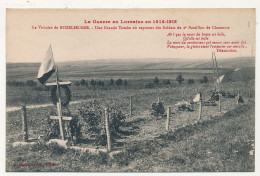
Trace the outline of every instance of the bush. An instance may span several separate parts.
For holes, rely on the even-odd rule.
[[[77,81],[73,84],[76,86],[80,86],[80,83],[81,82]]]
[[[80,85],[85,86],[87,86],[88,85],[87,80],[86,82],[83,78],[80,82]]]
[[[106,141],[105,120],[104,115],[101,111],[94,109],[90,106],[86,106],[80,109],[79,110],[79,119],[82,120],[82,125],[83,123],[82,129],[84,132],[90,134],[91,138],[97,146],[98,145],[106,145]],[[125,119],[126,118],[121,111],[114,108],[112,108],[109,112],[110,115],[109,120],[110,127],[111,139],[113,141],[116,135],[114,134],[119,134],[120,132],[120,127],[124,125]],[[102,108],[98,108],[96,109],[100,109]]]
[[[104,84],[105,86],[104,81],[99,80],[97,83],[97,86],[104,86]]]
[[[110,86],[114,85],[114,81],[111,77],[110,82],[109,84],[112,85]]]
[[[207,84],[208,83],[208,79],[207,76],[204,76],[203,79],[200,80],[200,83],[203,84]]]
[[[128,84],[127,80],[125,79],[123,83],[124,85],[125,86],[129,85]]]
[[[117,87],[118,86],[122,85],[123,82],[122,79],[117,79],[116,82]]]
[[[169,79],[168,79],[164,81],[165,86],[166,85],[170,85],[171,83]]]
[[[177,80],[179,84],[182,84],[183,80],[184,82],[184,78],[180,73],[176,78],[176,82]]]
[[[195,83],[194,79],[188,79],[188,84],[191,85]]]
[[[110,112],[110,120],[109,118],[110,122],[111,134],[120,133],[120,127],[124,125],[125,119],[126,117],[121,111],[114,108],[112,108]]]
[[[92,87],[95,87],[96,85],[96,81],[92,79],[90,83]]]
[[[158,117],[160,116],[164,116],[165,114],[165,110],[162,102],[157,102],[159,103],[153,103],[152,106],[152,110],[151,115]]]
[[[159,84],[159,80],[157,76],[156,76],[154,80],[154,84],[157,85]]]
[[[32,87],[37,86],[37,82],[36,82],[32,80],[28,80],[27,82],[26,80],[26,86]]]
[[[65,121],[64,124],[64,128],[65,136],[69,138],[74,144],[77,143],[79,143],[82,138],[81,125],[80,123],[77,115],[73,115],[75,116],[72,116],[72,120],[68,122],[69,121]],[[47,123],[48,124],[47,137],[47,139],[55,139],[60,138],[60,132],[59,121],[57,120],[51,120],[49,117]],[[65,116],[71,116],[70,112],[66,112],[62,114]],[[53,115],[57,115],[56,112],[54,113],[50,113]]]

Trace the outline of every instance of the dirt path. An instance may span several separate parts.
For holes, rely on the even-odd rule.
[[[28,109],[32,109],[44,107],[48,107],[54,105],[52,104],[41,104],[39,105],[29,105],[25,107]],[[6,107],[6,112],[10,112],[20,110],[21,108],[20,106],[16,106],[14,107]],[[77,101],[73,101],[69,103],[71,104],[75,104],[80,103],[88,100],[79,100]]]

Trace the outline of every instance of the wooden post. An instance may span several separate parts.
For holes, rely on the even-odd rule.
[[[95,109],[96,104],[96,100],[93,100],[93,109]]]
[[[249,93],[249,98],[251,98],[251,90],[249,88],[249,92],[248,95]]]
[[[105,108],[105,123],[106,127],[107,141],[107,147],[108,151],[111,151],[111,142],[110,138],[109,123],[109,116],[111,116],[110,112],[109,114],[108,112],[108,108]]]
[[[202,95],[203,94],[199,93],[200,95],[199,108],[199,116],[198,120],[200,120],[202,116],[202,105],[203,107],[202,102]]]
[[[171,109],[169,106],[167,109],[167,113],[166,126],[166,131],[168,132],[169,131],[170,117]]]
[[[158,95],[158,104],[160,101],[160,97]]]
[[[64,125],[62,119],[62,114],[61,99],[61,93],[59,83],[58,68],[57,64],[56,67],[56,80],[58,92],[58,97],[57,108],[59,119],[60,134],[63,141],[65,139],[64,130]]]
[[[130,117],[132,114],[132,96],[130,96]]]
[[[219,94],[219,112],[221,112],[221,94],[219,92],[218,96]]]
[[[240,94],[238,90],[237,101],[237,105],[239,105],[239,100]]]
[[[28,142],[28,130],[27,121],[27,117],[26,106],[22,106],[22,114],[21,112],[22,118],[22,123],[23,137],[24,142]]]

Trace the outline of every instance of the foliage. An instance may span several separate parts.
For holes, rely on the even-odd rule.
[[[114,81],[111,77],[110,81],[110,85],[114,85]]]
[[[79,143],[82,138],[82,129],[81,131],[82,126],[80,123],[77,115],[73,115],[73,117],[70,112],[68,110],[62,113],[65,116],[72,116],[72,120],[68,122],[69,121],[65,121],[64,124],[64,128],[65,134],[75,145],[75,143]],[[49,118],[48,117],[47,124],[48,127],[47,132],[47,138],[50,139],[55,139],[60,138],[60,132],[59,121],[57,120],[53,120]],[[57,115],[56,113],[52,112],[50,113],[53,115]]]
[[[80,85],[85,86],[89,85],[88,84],[86,80],[82,79],[80,82]]]
[[[183,80],[184,82],[184,78],[180,73],[176,78],[176,82],[177,80],[179,84],[182,84]]]
[[[101,109],[102,108],[98,107],[95,109],[89,106],[85,106],[79,109],[78,110],[78,117],[79,121],[82,121],[83,126],[82,124],[81,128],[84,133],[86,133],[90,134],[96,145],[106,145],[106,139],[105,122],[104,113],[97,109]],[[126,118],[121,111],[115,108],[111,108],[109,111],[109,121],[110,131],[112,139],[110,140],[114,140],[113,138],[113,134],[117,134],[120,133],[120,127],[124,125],[125,119]]]
[[[96,82],[93,78],[90,83],[92,87],[95,87],[96,86]]]
[[[124,85],[125,86],[129,85],[128,84],[127,80],[125,79],[123,83]]]
[[[164,116],[165,115],[165,111],[164,106],[162,102],[156,102],[158,103],[154,103],[153,102],[152,107],[151,115],[158,117],[160,116]]]
[[[26,86],[32,87],[37,86],[37,82],[36,82],[32,80],[27,80],[26,82]]]
[[[117,87],[118,86],[122,85],[123,82],[122,79],[117,79],[115,83],[116,83]]]
[[[165,86],[166,85],[170,85],[171,83],[169,79],[168,79],[164,81]]]
[[[104,81],[99,80],[98,82],[97,80],[97,86],[104,86],[105,85]]]
[[[154,80],[154,84],[157,85],[159,84],[159,80],[157,76],[156,76]]]
[[[119,133],[120,131],[120,127],[124,125],[125,120],[126,116],[122,113],[123,112],[115,108],[111,108],[110,113],[110,118],[109,116],[110,123],[111,133]]]
[[[208,82],[208,80],[207,76],[204,76],[203,79],[200,80],[200,83],[205,84],[209,83]]]
[[[195,83],[194,79],[188,79],[188,84],[191,85]]]

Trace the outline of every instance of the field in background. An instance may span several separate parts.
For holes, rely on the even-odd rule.
[[[116,107],[127,115],[126,125],[121,129],[126,132],[112,143],[113,150],[123,150],[124,152],[113,159],[109,158],[106,154],[96,155],[88,153],[81,154],[72,150],[62,150],[58,148],[50,148],[42,144],[35,147],[23,148],[12,148],[12,142],[22,140],[20,111],[7,112],[6,125],[6,171],[80,171],[135,172],[190,171],[254,171],[254,126],[255,122],[254,107],[254,58],[238,58],[235,63],[233,59],[219,61],[220,73],[230,73],[233,80],[228,80],[221,85],[221,89],[236,95],[238,90],[246,102],[237,107],[235,98],[222,98],[222,113],[218,112],[218,106],[211,106],[203,107],[202,121],[193,126],[198,116],[198,106],[196,105],[193,112],[178,112],[175,103],[184,100],[190,101],[198,91],[202,92],[203,100],[210,99],[210,92],[213,88],[211,62],[205,61],[192,62],[182,61],[171,61],[147,63],[148,62],[116,61],[112,62],[106,61],[90,61],[59,63],[61,79],[74,81],[84,79],[89,83],[91,79],[98,79],[105,80],[122,78],[128,80],[129,84],[125,86],[109,86],[98,88],[71,85],[72,100],[84,100],[84,102],[69,105],[72,115],[77,113],[78,108],[90,104],[95,100],[102,110],[106,107]],[[7,87],[7,106],[21,106],[25,101],[29,104],[38,104],[51,103],[50,91],[38,91],[28,87],[23,88]],[[34,109],[28,109],[28,124],[30,137],[36,137],[46,134],[48,116],[55,111],[55,105],[49,107]],[[7,80],[34,80],[40,64],[7,64]],[[165,107],[172,106],[172,113],[170,127],[171,131],[167,136],[165,130],[165,119],[152,117],[150,113],[152,103],[157,101],[158,95]],[[18,163],[51,163],[59,164],[53,167],[18,167]],[[144,88],[144,84],[152,82],[157,75],[161,83],[153,88]],[[133,96],[133,116],[129,116],[129,96]],[[179,85],[175,80],[180,72],[185,79],[184,85]],[[209,79],[209,83],[205,84],[198,83],[206,75]],[[195,84],[191,85],[186,84],[189,78],[195,79]],[[171,85],[164,85],[163,80],[170,79]],[[237,72],[230,72],[237,68],[242,68]]]
[[[188,79],[194,79],[196,86],[191,88],[201,87],[200,81],[205,75],[209,80],[209,84],[212,84],[212,64],[211,60],[203,60],[193,61],[172,59],[174,60],[168,60],[162,59],[162,61],[156,60],[152,62],[131,60],[91,61],[83,61],[59,63],[60,79],[65,81],[70,80],[72,81],[71,91],[73,100],[77,100],[95,96],[96,92],[107,92],[112,89],[114,90],[139,89],[146,91],[145,84],[152,83],[156,75],[160,80],[159,85],[154,89],[165,88],[178,88],[179,86],[176,80],[177,75],[181,73],[185,80],[182,85],[185,89],[190,87],[187,82]],[[230,75],[226,83],[229,84],[235,81],[242,85],[242,88],[249,84],[253,84],[251,88],[254,93],[254,77],[255,77],[254,58],[233,58],[233,59],[218,60],[219,70],[219,75],[226,74]],[[7,106],[20,106],[24,104],[39,104],[50,103],[50,95],[49,91],[39,91],[29,87],[17,87],[7,86]],[[34,63],[7,63],[7,81],[21,81],[25,82],[29,80],[33,80],[39,84],[36,78],[40,64]],[[127,80],[128,86],[110,86],[109,81],[111,78],[115,80],[118,79]],[[105,82],[105,86],[93,88],[90,84],[91,79],[103,81]],[[82,79],[86,80],[88,83],[88,87],[74,86],[74,83]],[[168,78],[172,84],[165,86],[165,82]],[[55,81],[54,74],[49,80],[49,82]],[[240,87],[234,86],[230,86],[230,89],[236,89]],[[238,72],[231,72],[237,68],[241,68]]]

